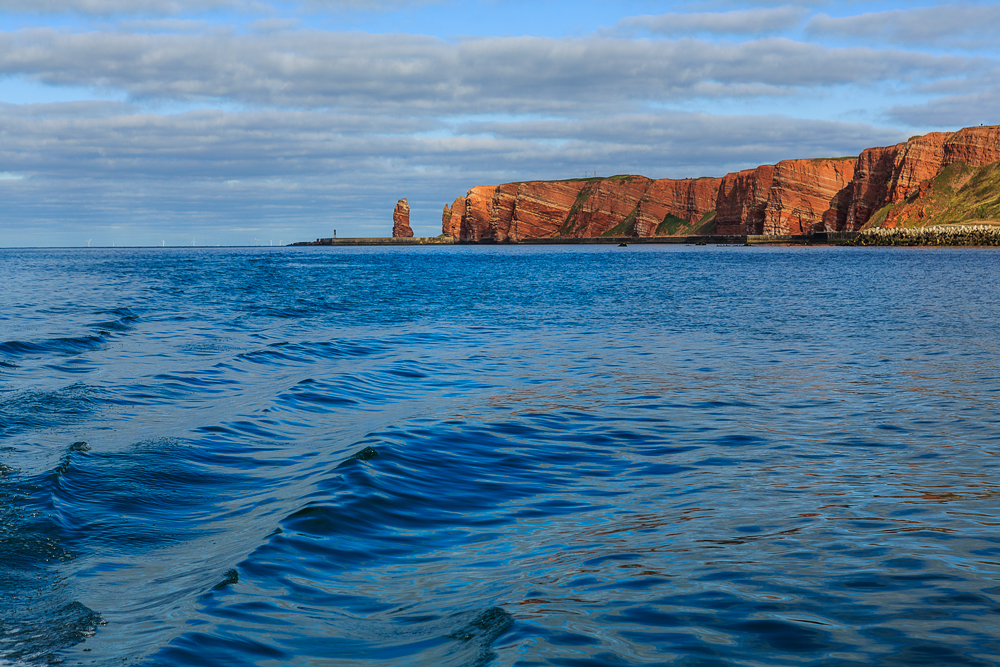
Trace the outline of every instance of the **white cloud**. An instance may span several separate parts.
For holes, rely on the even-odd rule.
[[[170,16],[188,12],[199,13],[221,8],[235,8],[248,4],[240,0],[1,0],[0,7],[1,11],[35,14],[79,14],[91,16],[106,17],[117,15],[135,16],[139,15]]]
[[[996,72],[976,83],[980,85],[959,91],[953,90],[945,96],[931,100],[925,103],[897,105],[887,110],[887,116],[895,122],[916,127],[935,127],[945,129],[983,124],[988,125],[1000,125],[1000,72]]]
[[[812,35],[871,40],[875,39],[889,43],[913,46],[953,46],[971,48],[991,47],[994,51],[1000,37],[1000,5],[943,4],[935,6],[910,8],[840,17],[833,17],[823,14],[814,17],[807,23],[807,32]]]
[[[576,177],[593,170],[603,174],[639,173],[654,177],[709,176],[790,157],[815,157],[856,153],[867,146],[889,144],[905,138],[901,133],[854,124],[801,120],[780,116],[746,117],[677,112],[614,115],[599,120],[464,124],[451,137],[415,138],[411,134],[434,127],[432,121],[299,111],[199,112],[166,116],[137,113],[76,118],[51,112],[10,114],[0,108],[0,132],[7,138],[0,148],[0,161],[12,173],[26,175],[16,188],[5,189],[5,216],[39,225],[61,225],[60,220],[122,225],[141,230],[167,225],[176,231],[245,222],[244,227],[282,225],[299,241],[330,234],[317,221],[334,221],[343,234],[388,227],[392,206],[399,197],[409,197],[415,222],[426,233],[437,233],[442,206],[475,185],[516,180]],[[466,136],[464,132],[488,133],[492,136]]]
[[[657,41],[595,38],[567,39],[498,37],[451,42],[424,36],[306,31],[241,35],[226,32],[192,35],[161,34],[69,33],[42,28],[0,34],[0,73],[26,77],[55,86],[83,86],[122,92],[134,100],[217,101],[261,107],[318,108],[414,115],[454,115],[474,113],[541,113],[575,115],[632,107],[651,101],[670,102],[686,99],[784,95],[791,89],[809,90],[841,85],[922,82],[966,76],[991,64],[969,58],[867,48],[834,48],[774,38],[735,44],[715,44],[698,40]]]
[[[287,31],[297,28],[301,23],[299,19],[272,18],[260,19],[253,22],[250,27],[251,31],[263,33]]]
[[[274,11],[273,5],[299,5],[312,10],[342,10],[387,11],[407,6],[417,6],[438,4],[443,0],[302,0],[302,2],[292,3],[270,0],[0,0],[0,11],[29,14],[74,14],[96,17],[129,16],[174,16],[184,14],[201,14],[219,9],[226,9],[244,12],[269,13]]]
[[[808,14],[808,10],[800,7],[784,6],[776,8],[760,8],[708,13],[669,13],[658,15],[646,15],[625,18],[618,22],[617,27],[622,30],[631,31],[641,30],[664,35],[679,36],[707,33],[726,35],[744,35],[757,36],[778,34],[796,28]]]

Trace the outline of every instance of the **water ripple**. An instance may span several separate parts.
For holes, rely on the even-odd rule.
[[[995,397],[999,390],[1000,252],[808,248],[539,247],[497,247],[3,251],[10,308],[0,318],[0,665],[308,665],[992,665],[1000,654],[999,421]]]

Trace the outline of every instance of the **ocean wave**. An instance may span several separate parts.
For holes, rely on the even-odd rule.
[[[1,340],[41,346],[0,353],[0,622],[0,659],[20,664],[273,665],[737,664],[760,665],[920,663],[990,664],[1000,648],[995,622],[997,385],[998,253],[950,251],[923,263],[899,251],[794,248],[698,250],[649,246],[627,255],[600,248],[429,248],[417,253],[381,249],[146,251],[32,254],[63,289],[37,290],[37,271],[16,274],[8,289],[24,307],[5,315]],[[65,337],[86,339],[80,352],[41,349]]]
[[[26,479],[17,471],[8,467],[0,475],[0,584],[3,590],[3,600],[0,604],[0,664],[32,665],[57,663],[60,652],[93,636],[103,621],[100,614],[74,599],[58,567],[74,560],[76,554],[65,542],[61,528],[38,497],[39,488],[46,484],[45,480]],[[69,462],[68,451],[64,461],[52,475],[57,477]]]

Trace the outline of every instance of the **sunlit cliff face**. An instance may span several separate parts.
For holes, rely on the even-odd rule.
[[[865,149],[859,157],[789,160],[729,174],[722,178],[652,180],[639,176],[514,183],[496,186],[476,186],[443,211],[442,233],[464,240],[516,241],[527,238],[589,238],[602,236],[735,235],[756,234],[777,235],[860,230],[885,206],[921,197],[930,191],[930,181],[953,163],[979,168],[1000,161],[1000,126],[975,126],[952,133],[929,133],[892,146]]]

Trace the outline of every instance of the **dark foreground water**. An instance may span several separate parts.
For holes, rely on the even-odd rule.
[[[983,250],[603,247],[480,247],[0,251],[0,665],[543,665],[996,665],[1000,650],[1000,251]]]

